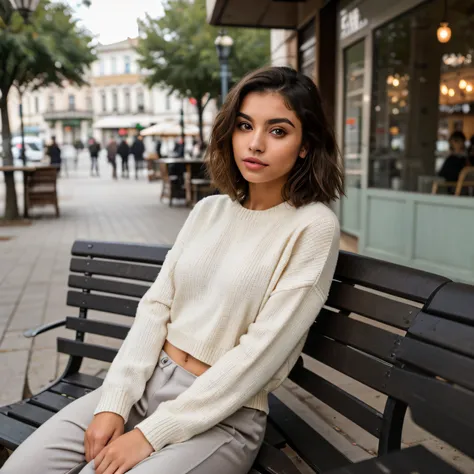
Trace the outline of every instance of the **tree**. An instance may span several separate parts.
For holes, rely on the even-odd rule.
[[[214,43],[219,30],[207,23],[205,0],[165,0],[164,5],[165,15],[159,19],[153,19],[148,16],[145,20],[140,22],[140,28],[143,34],[139,41],[137,48],[140,66],[148,71],[144,80],[149,86],[158,85],[166,87],[172,92],[176,92],[183,97],[195,98],[196,102],[201,142],[203,139],[203,113],[206,106],[212,98],[217,98],[220,92],[220,67]],[[233,51],[229,61],[229,65],[233,81],[237,81],[249,71],[268,64],[270,60],[270,38],[268,30],[229,28],[228,33],[234,40]]]
[[[41,1],[29,24],[25,24],[19,14],[12,10],[9,0],[0,0],[0,102],[4,164],[13,164],[13,157],[11,151],[11,134],[8,111],[8,94],[14,86],[23,92],[26,88],[35,89],[54,84],[61,86],[65,80],[80,86],[85,84],[84,76],[87,69],[95,58],[91,45],[92,37],[85,31],[81,29],[73,18],[71,9],[66,5],[45,0]],[[18,208],[13,173],[5,173],[6,192],[5,209],[5,219],[18,219]]]

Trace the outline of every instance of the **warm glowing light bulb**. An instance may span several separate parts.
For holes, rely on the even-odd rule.
[[[440,89],[442,94],[445,95],[449,94],[448,93],[448,87],[444,84],[443,84]]]
[[[393,79],[393,83],[392,83],[394,87],[398,87],[400,83],[399,79],[395,78]]]
[[[395,78],[391,75],[387,77],[387,83],[388,85],[392,85],[394,79]]]
[[[450,88],[448,92],[448,94],[451,98],[452,97],[456,94],[455,93],[454,89]]]
[[[447,22],[441,22],[439,27],[437,30],[437,37],[439,42],[443,43],[447,43],[451,38],[451,30]]]
[[[466,86],[466,90],[465,88],[466,92],[468,92],[469,93],[473,91],[473,87],[472,84],[467,84]]]
[[[458,85],[460,89],[465,89],[467,85],[467,82],[463,79],[462,78],[459,82],[459,85]]]

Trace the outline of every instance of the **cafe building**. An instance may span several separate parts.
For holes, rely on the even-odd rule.
[[[346,173],[346,196],[334,206],[344,232],[358,240],[358,251],[362,254],[441,274],[458,281],[474,283],[474,174],[469,167],[474,165],[470,139],[474,143],[474,2],[470,0],[306,0],[286,1],[272,0],[207,0],[208,21],[214,25],[272,28],[272,62],[276,65],[290,65],[312,77],[318,85],[337,134]],[[439,174],[448,158],[461,172],[450,186]],[[454,132],[462,132],[466,143],[457,151],[449,140]]]

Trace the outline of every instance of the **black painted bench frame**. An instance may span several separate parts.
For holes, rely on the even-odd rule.
[[[339,371],[388,396],[384,411],[379,412],[322,377],[306,369],[301,358],[290,376],[292,381],[379,439],[378,452],[379,457],[400,449],[402,428],[409,399],[393,381],[406,365],[402,350],[405,342],[413,336],[409,331],[418,323],[435,296],[444,286],[455,285],[443,277],[352,254],[341,252],[335,277],[327,304],[311,330],[304,352],[309,356]],[[101,379],[79,372],[83,358],[90,358],[111,362],[116,354],[115,348],[85,342],[85,333],[124,339],[130,326],[87,318],[90,310],[133,317],[139,300],[156,276],[169,248],[164,246],[78,241],[73,244],[67,304],[79,309],[79,315],[30,331],[27,336],[32,337],[61,326],[77,331],[74,339],[58,338],[58,352],[69,354],[70,358],[63,375],[41,393],[19,403],[0,408],[0,445],[13,450],[38,426],[69,402],[101,386]],[[297,469],[280,449],[288,444],[317,473],[351,464],[349,460],[309,425],[272,394],[270,400],[271,410],[265,443],[255,465],[255,473],[297,473]],[[348,317],[352,312],[363,317]]]

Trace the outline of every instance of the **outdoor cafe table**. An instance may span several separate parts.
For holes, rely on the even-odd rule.
[[[0,171],[7,172],[12,172],[19,171],[23,172],[23,201],[24,213],[23,211],[24,218],[28,218],[28,209],[26,199],[27,175],[35,171],[39,166],[20,166],[6,165],[4,166],[0,166]]]
[[[173,158],[160,158],[159,161],[165,163],[168,168],[170,164],[184,164],[186,167],[186,172],[190,179],[192,176],[192,164],[199,164],[203,165],[205,161],[201,159]],[[191,198],[188,188],[186,188],[186,202],[189,203],[191,202]]]

